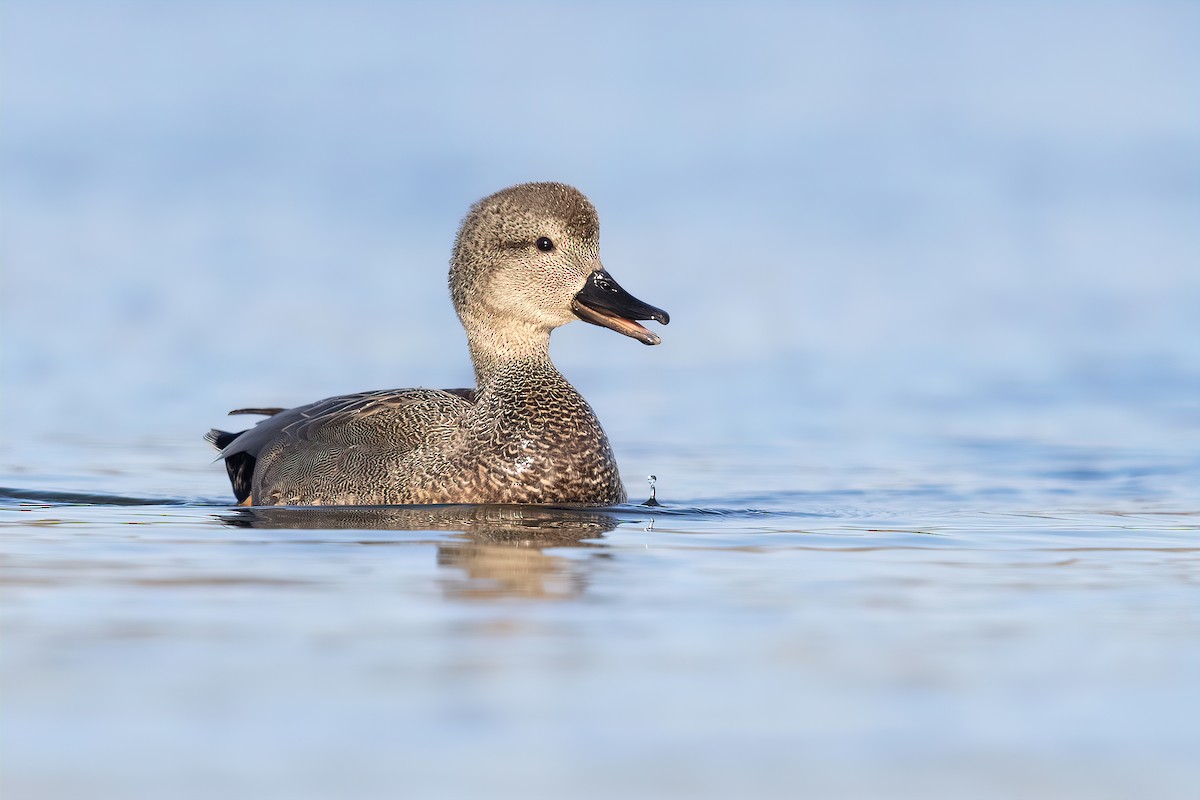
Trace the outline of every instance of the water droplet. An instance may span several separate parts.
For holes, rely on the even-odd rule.
[[[656,499],[656,486],[657,476],[652,474],[648,476],[647,481],[650,487],[650,498],[641,505],[646,506],[659,506],[660,504]]]

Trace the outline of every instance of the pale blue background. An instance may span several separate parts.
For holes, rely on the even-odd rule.
[[[1200,4],[1189,2],[518,3],[6,2],[0,3],[0,609],[1,781],[9,797],[922,797],[1187,798],[1199,782],[1200,638],[1196,517],[1200,499]],[[619,528],[576,546],[490,542],[476,531],[249,530],[225,526],[228,483],[200,435],[239,405],[288,405],[354,389],[467,385],[471,369],[444,282],[456,225],[472,201],[513,182],[550,179],[579,185],[601,210],[604,262],[627,289],[673,315],[657,349],[581,324],[555,334],[554,358],[598,410],[635,500],[653,471],[667,511],[621,510]]]
[[[1135,403],[1195,438],[1200,371],[1200,8],[1193,3],[872,3],[792,4],[10,3],[3,7],[2,207],[4,442],[25,448],[44,435],[186,440],[238,404],[286,404],[365,387],[463,384],[471,379],[460,330],[445,296],[445,266],[456,225],[470,201],[512,182],[546,178],[578,184],[601,208],[606,265],[634,293],[674,315],[657,351],[576,325],[555,337],[559,365],[593,394],[639,386],[648,399],[635,415],[614,401],[606,418],[654,414],[656,430],[742,439],[793,429],[809,404],[887,413],[881,432],[906,424],[903,405],[1069,394],[1081,414],[1122,418]]]

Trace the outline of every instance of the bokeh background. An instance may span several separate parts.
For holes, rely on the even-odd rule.
[[[484,3],[4,3],[2,31],[2,414],[9,461],[28,461],[47,438],[192,442],[230,407],[287,404],[369,387],[467,385],[471,376],[460,329],[445,295],[445,266],[458,221],[476,198],[517,181],[560,180],[580,186],[601,209],[605,264],[635,294],[672,312],[673,321],[657,351],[582,325],[556,334],[555,358],[601,410],[616,440],[638,438],[641,422],[684,441],[758,441],[829,433],[846,446],[949,432],[1030,436],[1083,435],[1115,444],[1150,443],[1167,428],[1195,438],[1200,352],[1200,8],[1191,3],[488,4]],[[1072,405],[1072,414],[1040,421],[1038,404]],[[196,493],[222,492],[219,469]]]
[[[0,6],[0,485],[8,489],[3,545],[20,583],[4,596],[5,735],[0,777],[25,797],[515,796],[1190,797],[1195,788],[1200,695],[1194,521],[1200,502],[1200,2],[403,3],[399,2],[0,2]],[[284,405],[369,388],[470,385],[472,371],[444,283],[452,239],[470,202],[529,179],[571,182],[600,208],[605,265],[629,291],[673,315],[656,349],[585,324],[555,332],[554,358],[603,419],[634,499],[653,472],[668,510],[645,530],[623,524],[579,548],[506,550],[448,534],[240,531],[212,520],[230,493],[201,435],[233,407]],[[68,505],[81,497],[162,501],[142,514]]]

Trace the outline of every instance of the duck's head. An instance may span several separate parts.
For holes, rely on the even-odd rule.
[[[670,315],[631,296],[606,272],[599,258],[599,224],[596,209],[581,192],[567,185],[555,183],[527,183],[505,189],[475,203],[462,224],[454,247],[449,280],[454,305],[465,326],[526,327],[547,331],[577,319],[606,327],[650,345],[659,344],[661,337],[639,324],[638,320],[655,320],[666,325]]]

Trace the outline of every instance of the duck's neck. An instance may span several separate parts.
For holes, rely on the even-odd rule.
[[[478,391],[482,393],[508,377],[517,374],[541,376],[543,380],[565,381],[552,363],[549,352],[550,330],[519,323],[512,323],[505,326],[468,326],[468,343],[475,371]]]

